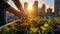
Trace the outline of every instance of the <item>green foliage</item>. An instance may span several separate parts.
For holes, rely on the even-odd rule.
[[[9,28],[6,27],[1,30],[1,34],[9,34]]]
[[[11,25],[9,32],[9,34],[14,34],[16,29],[16,27],[12,26]]]
[[[46,19],[45,21],[44,18],[40,16],[37,17],[36,17],[33,19],[29,18],[27,21],[28,25],[30,29],[30,34],[36,34],[39,28],[36,28],[34,27],[39,25],[40,28],[42,32],[43,33],[47,34],[50,30],[57,30],[55,31],[60,32],[60,25],[56,25],[57,21],[59,24],[60,22],[60,17],[58,16],[57,16],[53,18],[48,17],[47,21]],[[1,34],[14,34],[15,30],[16,32],[16,27],[12,26],[9,28],[6,27],[1,30],[0,33]],[[25,21],[20,19],[18,22],[19,23],[17,24],[22,23]],[[55,25],[57,26],[56,29],[53,29],[53,28]],[[3,33],[3,32],[4,32],[5,33]]]
[[[50,24],[45,23],[42,27],[41,25],[42,33],[48,34],[47,33],[51,30],[53,30],[53,28],[48,25]]]
[[[6,27],[1,30],[0,33],[1,34],[14,34],[14,33],[16,29],[13,25],[11,28]]]
[[[28,19],[27,22],[31,27],[32,21],[32,19]]]
[[[40,17],[37,17],[34,19],[39,25],[40,21]]]
[[[57,24],[57,28],[60,29],[60,26],[58,25]]]
[[[37,32],[39,28],[31,27],[30,30],[30,32],[28,33],[33,34],[37,34]]]

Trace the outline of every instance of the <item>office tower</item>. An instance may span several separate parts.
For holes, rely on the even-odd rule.
[[[41,16],[41,8],[38,8],[38,16]]]
[[[19,18],[12,13],[6,13],[7,15],[6,14],[7,18],[7,23],[13,22],[13,21],[18,19]]]
[[[52,8],[48,8],[47,10],[47,14],[45,15],[52,17]]]
[[[2,26],[6,24],[6,11],[0,8],[0,26]]]
[[[46,7],[44,3],[41,8],[41,14],[44,18],[45,17],[45,13]]]
[[[35,1],[33,6],[34,8],[34,16],[35,18],[38,14],[38,1]]]
[[[0,7],[0,26],[2,26],[6,24],[6,11]],[[9,0],[4,0],[6,2]]]
[[[24,4],[24,10],[28,15],[28,3],[26,1]]]
[[[35,13],[34,10],[34,3],[32,6],[32,17],[33,19],[35,15],[33,14]]]
[[[54,8],[55,14],[59,14],[60,12],[60,0],[54,0]]]

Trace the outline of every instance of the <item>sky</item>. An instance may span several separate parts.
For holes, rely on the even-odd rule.
[[[44,4],[48,7],[52,7],[53,10],[54,6],[54,0],[36,0],[38,1],[38,5],[41,6],[43,4]],[[23,7],[24,3],[24,2],[28,2],[28,4],[32,5],[33,4],[35,0],[20,0],[20,1]],[[16,9],[17,9],[12,0],[9,0],[8,3],[13,7]]]

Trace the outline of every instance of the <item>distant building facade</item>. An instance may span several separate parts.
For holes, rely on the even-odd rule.
[[[35,1],[33,5],[33,10],[34,14],[33,12],[35,18],[38,14],[38,1]]]
[[[41,8],[41,16],[45,17],[46,13],[46,11],[45,13],[46,7],[44,3]]]
[[[52,8],[48,8],[47,10],[47,14],[45,15],[52,17]]]
[[[41,14],[41,8],[38,8],[38,16],[42,15]]]
[[[6,11],[0,8],[0,26],[1,26],[6,24]]]
[[[13,21],[18,19],[18,17],[11,13],[7,13],[6,17],[7,19],[7,23],[13,22]]]
[[[60,0],[54,0],[54,8],[55,14],[56,14],[60,13]]]
[[[26,1],[24,4],[24,10],[28,15],[28,3]]]

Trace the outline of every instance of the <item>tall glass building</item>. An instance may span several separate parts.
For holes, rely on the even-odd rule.
[[[34,15],[35,17],[38,16],[38,1],[34,1]]]
[[[60,0],[54,0],[54,8],[55,14],[59,14],[60,12]]]
[[[0,26],[2,26],[6,24],[6,11],[0,8]]]

